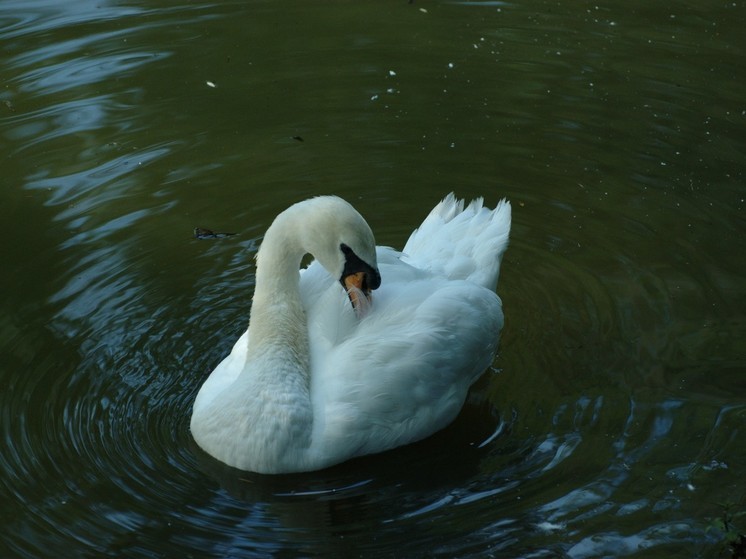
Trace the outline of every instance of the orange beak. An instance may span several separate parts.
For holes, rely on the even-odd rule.
[[[353,307],[359,315],[367,309],[371,301],[371,291],[367,284],[367,280],[365,272],[357,272],[344,277],[344,284]]]

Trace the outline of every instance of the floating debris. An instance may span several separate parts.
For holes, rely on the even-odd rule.
[[[300,136],[294,136],[291,138],[297,141],[302,142],[305,140]]]
[[[207,82],[206,80],[206,85],[212,88],[216,88],[218,86],[213,82],[208,80]]]
[[[235,235],[235,233],[230,233],[216,232],[206,228],[194,227],[194,238],[199,239],[225,238],[226,237]]]

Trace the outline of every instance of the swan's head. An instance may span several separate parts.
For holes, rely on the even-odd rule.
[[[372,231],[366,221],[349,203],[335,196],[323,196],[299,203],[303,208],[304,215],[299,217],[304,223],[303,230],[305,250],[311,253],[328,272],[341,283],[347,292],[351,302],[356,311],[361,312],[370,300],[370,291],[379,288],[381,280],[377,265],[375,241]]]

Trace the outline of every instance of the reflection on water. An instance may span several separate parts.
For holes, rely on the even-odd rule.
[[[0,453],[1,557],[46,557],[63,547],[73,556],[249,556],[480,557],[727,556],[723,514],[744,511],[744,262],[735,256],[744,239],[744,110],[739,69],[746,53],[737,4],[671,7],[489,2],[329,5],[226,2],[219,4],[7,1],[0,4],[3,45],[0,127],[5,267],[0,280],[0,425],[6,452]],[[200,452],[189,435],[188,418],[196,389],[246,327],[256,249],[272,217],[295,200],[332,191],[347,197],[368,218],[381,244],[400,246],[438,198],[454,189],[462,196],[510,197],[515,209],[513,236],[499,283],[507,317],[500,354],[453,425],[425,442],[321,471],[295,476],[260,476],[224,467]],[[194,239],[194,227],[237,233],[225,238]]]

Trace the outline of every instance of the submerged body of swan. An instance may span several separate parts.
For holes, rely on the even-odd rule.
[[[493,210],[483,207],[481,198],[468,205],[450,195],[433,209],[419,228],[413,232],[401,253],[386,247],[376,247],[370,227],[351,205],[337,197],[318,197],[296,204],[280,214],[269,228],[258,253],[256,283],[248,330],[239,338],[230,354],[216,367],[197,394],[191,421],[192,436],[207,453],[230,466],[261,473],[287,473],[320,469],[360,455],[376,453],[425,438],[450,423],[462,407],[469,387],[493,361],[503,320],[502,304],[495,292],[502,256],[507,247],[511,219],[509,202],[503,201]],[[315,259],[307,269],[298,271],[303,256],[309,252]]]

